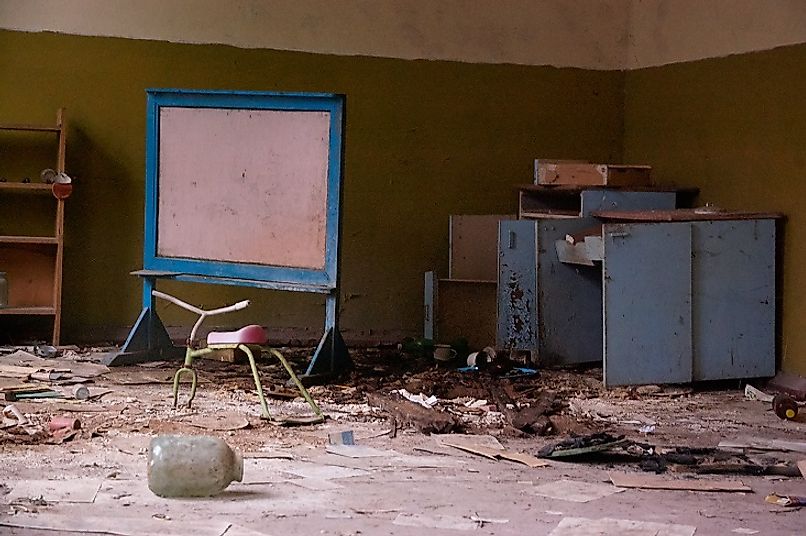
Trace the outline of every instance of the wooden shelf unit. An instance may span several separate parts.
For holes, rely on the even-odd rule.
[[[0,182],[0,195],[11,194],[36,194],[51,193],[56,201],[53,236],[34,236],[12,235],[0,236],[0,270],[7,273],[9,298],[7,307],[0,308],[0,317],[17,316],[53,316],[52,345],[58,345],[60,341],[62,280],[64,245],[64,201],[72,192],[72,184],[52,184],[15,182]],[[57,147],[55,172],[60,173],[65,171],[66,134],[66,122],[64,108],[59,108],[55,126],[19,124],[0,124],[0,131],[32,132],[56,134]],[[6,328],[0,323],[0,333]]]

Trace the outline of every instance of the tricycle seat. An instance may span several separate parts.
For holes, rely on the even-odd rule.
[[[262,345],[266,343],[268,339],[267,331],[262,326],[256,325],[248,325],[236,331],[226,332],[210,332],[207,337],[207,346],[216,345],[239,344],[252,345]]]

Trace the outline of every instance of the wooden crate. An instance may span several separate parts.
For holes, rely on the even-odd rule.
[[[598,164],[574,161],[548,160],[537,159],[535,163],[535,183],[541,185],[571,185],[594,186],[649,186],[651,182],[651,167],[643,165],[628,165]]]

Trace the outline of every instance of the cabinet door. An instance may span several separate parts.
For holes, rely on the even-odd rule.
[[[536,351],[538,346],[538,314],[536,297],[537,287],[536,255],[537,249],[537,222],[528,220],[517,220],[499,222],[497,308],[497,324],[496,343],[499,348],[508,349]]]
[[[691,224],[687,223],[609,224],[604,226],[603,296],[604,300],[604,377],[606,386],[658,383],[684,383],[692,380],[692,351]]]
[[[694,338],[694,380],[705,380],[774,376],[775,370],[775,220],[746,220],[742,221],[716,221],[695,223],[693,229],[693,289],[695,298],[693,322]]]
[[[602,289],[601,270],[599,266],[584,266],[563,263],[559,260],[555,246],[556,242],[581,231],[599,225],[598,221],[592,218],[577,218],[565,220],[539,220],[538,231],[537,278],[537,297],[540,320],[539,331],[539,352],[541,363],[555,365],[568,365],[602,360]]]

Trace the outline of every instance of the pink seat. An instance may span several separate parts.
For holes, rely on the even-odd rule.
[[[207,337],[207,345],[251,344],[258,345],[262,345],[266,343],[269,338],[265,329],[258,325],[248,325],[236,331],[228,332],[210,332]]]

